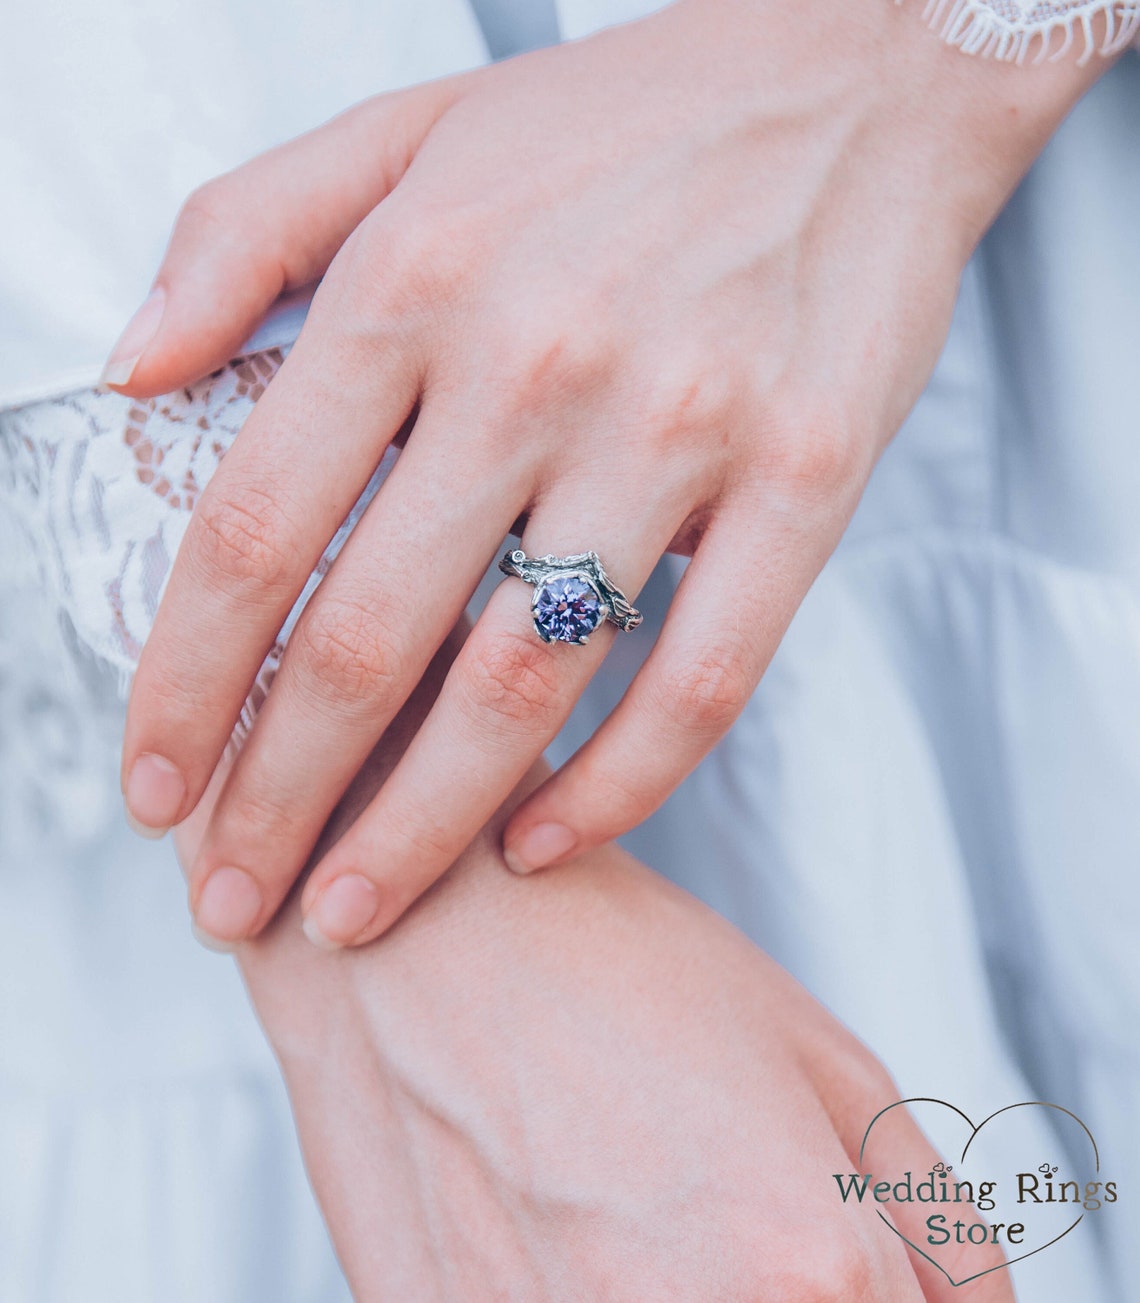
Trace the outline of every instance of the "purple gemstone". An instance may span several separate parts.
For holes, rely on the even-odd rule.
[[[571,575],[549,579],[539,588],[532,607],[536,629],[546,641],[576,642],[592,633],[601,621],[602,613],[600,600],[594,588],[582,578]]]

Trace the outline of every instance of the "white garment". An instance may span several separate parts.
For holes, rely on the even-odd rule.
[[[138,617],[177,537],[177,522],[131,464],[124,481],[110,443],[91,444],[79,398],[59,406],[46,441],[26,442],[9,414],[0,437],[0,1278],[1,1303],[347,1303],[348,1293],[307,1185],[283,1088],[232,962],[204,951],[188,934],[185,889],[169,844],[141,843],[123,824],[114,757],[123,722],[116,667],[79,649],[82,603],[106,610],[105,593],[80,581],[81,529],[96,525],[95,550],[106,559],[125,518],[151,524],[148,554],[126,569],[136,584],[127,615]],[[481,33],[464,0],[333,0],[260,6],[241,0],[104,0],[94,6],[48,0],[4,13],[0,51],[0,406],[93,383],[104,355],[149,282],[178,205],[189,188],[375,91],[455,71],[486,59]],[[38,529],[32,514],[55,508],[55,527]],[[296,331],[287,317],[262,336]]]
[[[195,186],[376,92],[436,77],[485,62],[486,47],[466,0],[321,0],[276,0],[271,10],[246,0],[104,0],[94,5],[68,0],[38,0],[4,15],[0,41],[0,170],[5,192],[0,214],[0,404],[94,383],[117,335],[149,287],[179,205]]]
[[[1082,59],[1090,58],[1098,51],[1106,55],[1127,45],[1140,29],[1140,6],[1130,0],[949,0],[926,0],[925,14],[948,42],[965,52],[1003,60],[1023,62],[1031,56],[1039,60],[1066,55],[1076,47]]]
[[[635,841],[642,854],[737,921],[873,1044],[908,1092],[943,1095],[975,1115],[1037,1093],[1079,1111],[1122,1180],[1140,1161],[1140,972],[1136,966],[1140,692],[1140,460],[1132,363],[1140,333],[1140,161],[1132,144],[1140,114],[1140,63],[1131,59],[1108,75],[1062,130],[970,267],[948,347],[917,410],[881,464],[842,546],[817,583],[755,699],[730,737]],[[178,534],[170,497],[88,459],[98,444],[69,424],[128,406],[108,395],[0,417],[0,968],[0,1297],[5,1303],[334,1300],[346,1295],[303,1180],[282,1091],[231,964],[190,941],[181,881],[168,848],[134,841],[120,822],[114,752],[121,716],[113,638],[137,642]],[[275,8],[273,30],[257,29],[252,6],[215,3],[165,37],[173,9],[103,2],[98,22],[49,4],[19,15],[33,41],[0,47],[0,107],[71,103],[44,121],[43,148],[3,156],[35,207],[4,205],[0,267],[0,387],[53,391],[91,378],[150,275],[178,200],[198,181],[383,85],[439,73],[483,57],[478,28],[458,2],[321,6],[322,36],[305,6]],[[1124,1231],[1127,1205],[1099,1222],[1106,1244],[1077,1234],[1017,1270],[1030,1303],[1123,1303],[1140,1269]],[[128,568],[134,601],[121,628],[107,623],[104,595],[76,577],[117,544],[97,521],[127,515],[142,506],[162,542]],[[606,705],[649,640],[625,639],[559,747],[566,750]],[[561,6],[564,32],[644,11],[645,0],[578,0]],[[57,49],[60,66],[31,71],[13,47]],[[51,528],[36,526],[37,503],[54,510]]]

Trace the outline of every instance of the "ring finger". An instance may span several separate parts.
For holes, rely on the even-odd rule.
[[[558,731],[612,643],[615,630],[608,622],[597,629],[586,646],[543,641],[535,630],[530,604],[535,591],[512,577],[498,587],[450,671],[438,699],[400,763],[362,815],[313,872],[301,896],[306,932],[315,943],[333,946],[364,943],[381,933],[450,866],[510,793]],[[610,575],[636,594],[684,520],[689,507],[653,508],[635,526],[615,504],[611,511],[595,497],[577,509],[561,500],[556,511],[544,503],[534,509],[521,543],[527,555],[574,555],[595,544]]]

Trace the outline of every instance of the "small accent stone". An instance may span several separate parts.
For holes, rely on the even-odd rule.
[[[591,634],[602,620],[602,607],[598,595],[591,585],[575,574],[550,578],[539,588],[533,604],[533,612],[536,629],[548,641],[577,642]]]

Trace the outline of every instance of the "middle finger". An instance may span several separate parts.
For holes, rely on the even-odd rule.
[[[190,876],[190,903],[198,928],[215,939],[232,944],[254,934],[269,921],[310,854],[329,815],[457,620],[529,493],[526,472],[498,466],[471,474],[462,496],[457,495],[454,452],[432,434],[447,418],[424,408],[412,439],[301,617],[286,648],[273,687],[219,799]]]

